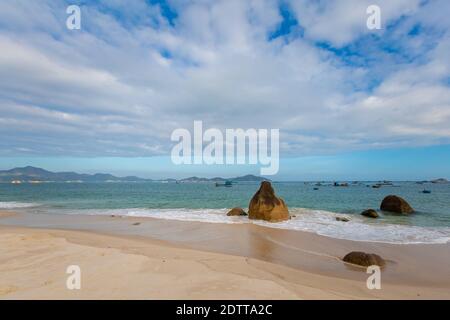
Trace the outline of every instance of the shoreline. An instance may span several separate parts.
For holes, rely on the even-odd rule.
[[[14,248],[15,252],[38,250],[39,254],[27,255],[26,264],[19,272],[10,270],[6,279],[0,276],[0,299],[7,299],[227,299],[272,299],[411,299],[446,298],[444,290],[425,287],[418,288],[405,285],[394,285],[386,284],[382,290],[368,290],[365,286],[365,281],[351,280],[323,276],[249,258],[200,251],[169,246],[149,240],[139,240],[116,236],[110,236],[89,232],[2,227],[0,241],[19,242]],[[69,290],[65,288],[66,276],[63,271],[74,261],[80,265],[83,277],[81,290]],[[31,263],[32,258],[45,258],[45,264]],[[0,264],[0,275],[4,275],[5,264]],[[21,260],[13,262],[16,267],[21,264]],[[12,254],[8,252],[2,252],[3,257]],[[42,248],[51,245],[51,249]]]
[[[247,269],[243,261],[247,260],[256,261],[258,265],[263,265],[266,271],[285,269],[291,276],[284,275],[275,282],[279,285],[284,284],[283,279],[289,278],[289,282],[323,291],[320,296],[324,298],[332,298],[345,297],[350,298],[425,299],[431,298],[450,299],[450,272],[447,267],[450,263],[450,246],[446,244],[406,244],[396,245],[334,239],[306,232],[263,227],[250,224],[207,224],[200,222],[186,222],[135,217],[73,216],[17,213],[0,218],[0,235],[14,233],[18,230],[26,234],[47,233],[52,237],[63,238],[70,243],[86,246],[88,251],[98,248],[99,243],[104,243],[103,248],[118,250],[123,254],[145,254],[148,246],[170,251],[185,250],[199,254],[220,256],[211,260],[217,262],[226,259],[239,259],[240,268]],[[367,290],[366,285],[367,275],[364,269],[345,264],[340,259],[350,251],[362,251],[379,254],[387,260],[387,265],[382,270],[382,290]],[[304,291],[294,291],[294,299],[303,297]],[[128,241],[139,243],[139,250],[135,246],[127,245]],[[316,276],[320,281],[310,282]],[[122,298],[130,298],[134,295],[127,295]],[[268,300],[277,296],[266,296]],[[1,248],[8,247],[2,243]],[[4,277],[1,271],[0,280]],[[130,278],[136,277],[129,273]],[[0,267],[4,267],[4,260]],[[91,259],[94,264],[96,259]],[[176,273],[180,270],[172,270]]]
[[[317,209],[295,207],[290,209],[292,216],[291,220],[275,223],[259,220],[251,220],[246,217],[236,216],[229,217],[225,214],[230,210],[226,208],[216,209],[207,208],[203,209],[175,208],[150,209],[138,208],[92,209],[59,209],[37,205],[0,209],[0,211],[29,213],[44,214],[59,216],[63,210],[65,215],[98,216],[108,217],[113,215],[122,217],[165,220],[180,222],[220,224],[252,224],[267,228],[312,233],[332,239],[385,244],[450,244],[450,226],[425,226],[413,224],[398,223],[384,220],[384,218],[370,219],[354,213],[343,213]],[[337,220],[344,217],[350,220],[346,222]],[[397,217],[404,218],[398,215]]]

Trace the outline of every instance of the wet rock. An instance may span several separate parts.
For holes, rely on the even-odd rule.
[[[274,190],[269,181],[262,182],[260,187],[251,200],[249,206],[249,218],[263,220],[271,222],[278,222],[287,220],[290,218],[288,209],[283,199],[276,197]]]
[[[385,197],[382,202],[380,208],[381,210],[390,212],[399,213],[403,213],[408,214],[414,212],[413,208],[409,205],[407,201],[400,197],[395,195],[390,195],[386,197]]]
[[[379,216],[377,212],[376,211],[372,209],[369,209],[364,211],[360,214],[366,217],[373,218],[378,218]]]
[[[358,252],[354,251],[346,255],[343,259],[344,262],[357,265],[366,267],[374,265],[376,265],[382,268],[385,264],[385,260],[379,256],[380,255],[370,253]]]
[[[237,207],[232,209],[227,213],[227,216],[247,216],[247,213],[241,208]]]

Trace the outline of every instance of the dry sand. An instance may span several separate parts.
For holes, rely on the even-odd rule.
[[[448,245],[410,246],[379,245],[381,253],[388,258],[395,257],[395,261],[388,260],[388,266],[383,270],[381,290],[369,290],[366,286],[367,275],[363,270],[343,264],[339,259],[343,252],[348,251],[354,246],[360,248],[377,248],[370,244],[337,240],[301,232],[288,232],[247,225],[200,224],[149,219],[126,219],[106,217],[82,217],[75,226],[85,219],[98,228],[96,224],[107,226],[114,234],[94,230],[84,231],[18,227],[11,225],[21,219],[4,214],[0,219],[0,299],[378,299],[450,299],[450,278],[444,279],[449,266]],[[138,230],[152,224],[158,225],[159,231],[164,232],[163,225],[171,226],[173,232],[183,230],[185,235],[191,230],[191,241],[183,245],[179,242],[156,239],[130,234],[126,236],[124,230]],[[214,245],[214,241],[198,241],[198,237],[210,239],[213,229],[217,234],[234,236],[237,244],[250,241],[251,255],[232,247],[221,237],[222,248]],[[66,270],[69,265],[78,265],[81,269],[81,290],[68,290],[66,286],[67,277]],[[435,263],[444,265],[434,270],[429,268]],[[246,231],[247,235],[237,240],[236,235]],[[110,220],[122,227],[114,229],[110,224]],[[237,255],[222,252],[236,251]]]

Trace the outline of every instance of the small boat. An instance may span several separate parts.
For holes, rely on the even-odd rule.
[[[428,190],[425,189],[421,192],[425,194],[430,194],[431,192],[432,191]]]
[[[232,187],[232,181],[227,181],[223,184],[222,184],[218,182],[215,183],[215,186],[218,187]]]
[[[347,183],[340,183],[334,182],[333,186],[334,185],[336,187],[347,187],[350,185]]]

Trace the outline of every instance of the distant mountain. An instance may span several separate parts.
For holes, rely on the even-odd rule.
[[[207,178],[191,177],[179,180],[181,182],[222,182],[226,181],[241,182],[257,182],[269,180],[265,178],[253,175],[244,175],[246,176],[241,176],[227,179],[221,177]]]
[[[201,178],[194,176],[195,177],[190,177],[179,180],[181,182],[209,182],[210,180],[206,178]]]
[[[436,184],[443,183],[449,183],[449,182],[448,180],[443,178],[439,178],[439,179],[432,180],[431,182]]]
[[[73,172],[51,172],[43,169],[30,166],[21,168],[16,168],[9,170],[0,171],[0,182],[122,182],[120,181],[127,182],[150,181],[147,179],[142,179],[134,176],[122,177],[118,177],[108,174],[103,174],[99,173],[91,175],[89,174],[80,174]]]
[[[27,183],[50,182],[137,182],[154,181],[151,179],[145,179],[133,176],[121,177],[117,177],[110,174],[97,173],[95,174],[80,174],[73,172],[51,172],[38,167],[26,166],[28,167],[16,168],[9,170],[0,170],[0,183]],[[157,181],[177,182],[175,181],[196,183],[199,182],[222,182],[226,181],[241,182],[256,182],[263,181],[268,179],[252,175],[247,175],[228,179],[219,177],[211,178],[207,178],[191,177],[180,180],[172,179],[159,180]]]
[[[246,176],[242,176],[230,179],[228,180],[239,182],[257,182],[266,181],[270,181],[270,180],[265,178],[253,175],[244,175]]]

